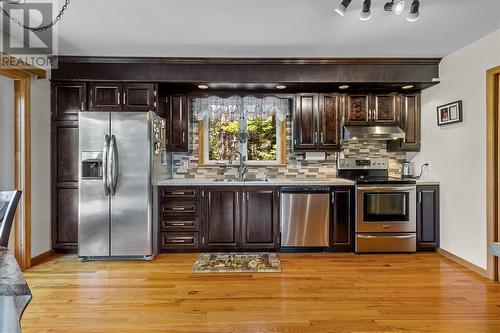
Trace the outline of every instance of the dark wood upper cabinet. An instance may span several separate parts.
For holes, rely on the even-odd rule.
[[[439,189],[439,185],[421,185],[417,187],[417,249],[421,251],[424,250],[433,250],[439,247],[440,237],[439,231],[440,227]]]
[[[207,249],[236,249],[238,245],[239,235],[239,217],[240,213],[239,204],[239,199],[240,193],[238,189],[232,187],[218,188],[206,187],[204,196],[205,202],[204,233],[202,239],[202,246]]]
[[[314,149],[316,148],[318,132],[317,125],[317,94],[309,94],[303,93],[297,95],[295,100],[294,123],[295,127],[294,134],[294,149]]]
[[[318,116],[319,114],[320,137],[320,148],[324,149],[333,150],[340,149],[340,143],[341,133],[340,125],[342,112],[341,111],[341,96],[338,94],[319,94],[319,109]]]
[[[122,111],[122,83],[112,83],[90,82],[89,85],[89,111]]]
[[[295,100],[294,121],[294,137],[293,141],[295,150],[336,150],[340,149],[340,133],[341,99],[339,94],[328,94],[302,93],[297,95]]]
[[[345,125],[357,125],[361,126],[374,125],[395,125],[399,123],[400,111],[400,95],[395,93],[396,94],[349,94],[346,96],[345,119]]]
[[[369,95],[346,95],[346,114],[345,121],[346,125],[370,125],[370,100]]]
[[[332,251],[349,252],[353,250],[353,241],[354,213],[354,187],[344,187],[340,186],[338,187],[334,187],[332,193],[332,210],[331,208],[332,216],[332,226],[330,229],[330,247]]]
[[[86,109],[86,84],[79,82],[53,82],[51,92],[52,116],[52,120],[78,120],[78,113]]]
[[[389,141],[387,147],[389,151],[401,151],[416,152],[420,151],[421,143],[421,109],[420,96],[419,92],[414,94],[403,94],[401,101],[401,116],[399,125],[405,133],[406,135],[405,139]]]
[[[375,124],[386,125],[396,125],[399,123],[400,109],[400,94],[388,94],[384,95],[376,94],[372,96],[372,117],[371,121]]]
[[[122,102],[124,111],[156,111],[156,90],[155,84],[145,83],[124,83],[123,85]]]
[[[94,111],[156,111],[156,85],[148,83],[131,83],[89,82],[89,110]]]
[[[189,131],[189,113],[188,100],[187,95],[177,94],[166,96],[167,124],[167,150],[173,152],[187,152],[189,149],[189,137],[188,139]]]
[[[241,242],[240,247],[244,249],[276,249],[279,245],[279,241],[278,237],[279,233],[278,212],[278,193],[274,188],[246,188],[243,190],[242,201]]]

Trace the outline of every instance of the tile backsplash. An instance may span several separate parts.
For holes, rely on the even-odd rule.
[[[286,149],[287,155],[286,162],[286,166],[248,166],[247,178],[297,179],[304,180],[313,180],[330,179],[336,177],[336,165],[337,153],[330,153],[325,160],[319,161],[308,161],[304,160],[303,154],[294,152],[291,145],[292,143],[291,121],[287,119],[286,140]],[[192,153],[172,153],[170,164],[171,163],[173,178],[199,179],[230,178],[237,178],[237,165],[205,166],[199,164],[199,156],[198,152],[199,146],[198,125],[198,121],[192,121],[191,125],[192,145]],[[400,175],[401,166],[401,162],[405,160],[405,153],[397,153],[387,152],[386,147],[386,143],[382,141],[343,141],[342,146],[345,157],[389,157],[390,175],[395,176]]]

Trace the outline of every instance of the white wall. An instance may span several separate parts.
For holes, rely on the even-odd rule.
[[[14,107],[14,81],[8,78],[0,76],[0,190],[14,190]],[[9,248],[13,250],[13,232],[11,232],[9,243]]]
[[[51,212],[50,157],[50,84],[49,80],[44,80],[32,79],[31,84],[31,156],[32,160],[31,167],[31,176],[32,188],[31,203],[32,207],[31,236],[31,257],[36,256],[51,249]]]
[[[424,174],[426,178],[441,181],[441,248],[475,264],[483,268],[487,266],[486,213],[486,69],[500,65],[500,29],[496,31],[445,57],[440,64],[440,73],[441,83],[422,92],[422,151],[413,159],[418,169],[422,163],[430,161],[432,167]],[[437,126],[436,106],[463,99],[464,123],[441,126]]]
[[[12,190],[14,185],[14,103],[14,81],[10,79],[0,76],[0,190]]]

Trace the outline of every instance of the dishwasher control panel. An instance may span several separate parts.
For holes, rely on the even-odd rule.
[[[280,192],[287,193],[326,193],[331,191],[330,187],[326,186],[306,186],[302,187],[295,186],[291,187],[282,187]]]

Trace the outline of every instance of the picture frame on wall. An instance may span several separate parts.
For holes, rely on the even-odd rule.
[[[461,100],[454,102],[443,105],[437,107],[437,122],[438,126],[446,125],[463,121],[463,117],[462,102]]]

